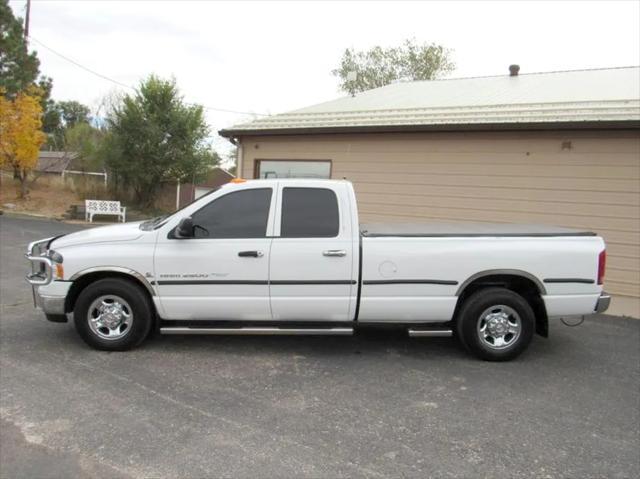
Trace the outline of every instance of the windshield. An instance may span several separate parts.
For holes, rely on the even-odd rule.
[[[147,220],[140,224],[140,229],[144,231],[149,231],[157,229],[163,226],[169,218],[176,214],[180,212],[191,205],[195,202],[219,190],[221,187],[217,187],[190,202],[181,208],[172,213],[161,215]]]

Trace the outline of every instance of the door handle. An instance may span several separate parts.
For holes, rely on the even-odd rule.
[[[251,257],[258,258],[263,256],[263,252],[261,251],[241,251],[237,253],[239,257]]]
[[[331,257],[343,257],[347,254],[345,250],[325,250],[323,253],[324,256]]]

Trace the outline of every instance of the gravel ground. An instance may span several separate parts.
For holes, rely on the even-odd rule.
[[[82,226],[8,216],[0,216],[0,420],[0,477],[90,477],[394,477],[637,477],[640,473],[640,321],[596,315],[575,329],[552,323],[550,339],[535,338],[527,353],[511,363],[485,363],[471,358],[451,339],[411,339],[398,334],[371,332],[353,337],[158,337],[129,353],[108,353],[91,350],[78,338],[70,324],[52,324],[32,308],[30,288],[23,280],[28,265],[22,257],[27,242]]]

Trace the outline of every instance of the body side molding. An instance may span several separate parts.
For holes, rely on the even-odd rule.
[[[333,285],[356,284],[356,280],[275,280],[271,281],[263,280],[158,280],[150,284],[167,285],[250,285]]]
[[[173,285],[171,286],[182,285],[268,285],[268,280],[158,280],[151,283],[164,286]]]
[[[459,282],[450,280],[428,279],[391,279],[389,280],[364,280],[363,283],[365,285],[377,285],[400,284],[422,284],[445,285],[451,285],[455,286]]]
[[[595,280],[591,279],[581,278],[547,278],[542,281],[545,283],[575,283],[590,284],[594,284]]]

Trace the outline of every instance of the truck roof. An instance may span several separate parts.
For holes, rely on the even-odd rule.
[[[295,184],[304,183],[333,184],[352,183],[348,180],[344,179],[332,179],[310,178],[280,178],[258,179],[247,179],[237,178],[226,184],[253,184],[257,183],[264,184],[283,183],[285,184],[290,183]]]

